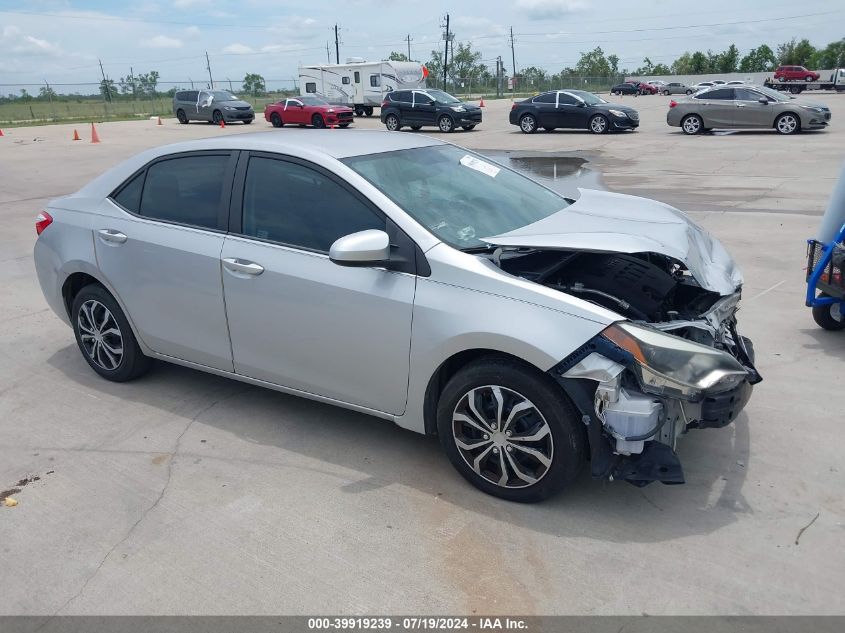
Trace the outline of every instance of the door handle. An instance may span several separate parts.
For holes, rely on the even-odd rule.
[[[264,267],[257,263],[236,258],[223,258],[223,264],[225,268],[231,272],[256,276],[264,272]]]
[[[127,241],[127,236],[119,231],[110,229],[101,229],[97,231],[99,236],[103,241],[116,244],[121,244]]]

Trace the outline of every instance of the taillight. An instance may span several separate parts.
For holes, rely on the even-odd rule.
[[[53,221],[52,215],[45,211],[40,212],[36,218],[35,227],[37,235],[40,235]]]
[[[679,104],[674,100],[671,100],[668,107],[673,108]]]
[[[512,106],[511,110],[513,110],[517,109],[517,104],[515,101],[513,104],[512,102]]]
[[[388,107],[389,103],[387,99],[383,100],[383,101],[381,105],[381,108],[385,108]]]

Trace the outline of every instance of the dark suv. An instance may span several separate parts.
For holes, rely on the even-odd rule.
[[[418,131],[422,126],[436,126],[443,132],[453,132],[458,126],[468,131],[472,129],[482,121],[482,112],[479,106],[463,102],[451,95],[440,90],[430,89],[418,89],[414,90],[398,90],[390,92],[386,95],[381,106],[381,120],[390,131],[399,131],[404,125]]]

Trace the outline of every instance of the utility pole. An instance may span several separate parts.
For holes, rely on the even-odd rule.
[[[326,45],[327,59],[327,63],[330,64],[330,52],[329,43],[327,40]]]
[[[445,27],[446,31],[443,37],[445,41],[444,59],[443,68],[443,89],[446,90],[447,75],[448,63],[448,56],[450,37],[450,17],[448,12],[445,17],[446,21]]]
[[[134,73],[134,68],[130,66],[130,83],[132,90],[133,100],[137,98],[137,90],[135,78]]]
[[[47,94],[49,99],[51,111],[54,119],[56,119],[56,115],[54,106],[52,98],[52,90],[49,85],[49,84],[45,78],[44,82],[47,89]]]
[[[214,90],[214,84],[211,70],[209,57],[207,52],[206,50],[207,67],[210,83],[210,88]]]
[[[496,81],[497,97],[503,97],[502,82],[502,61],[501,56],[498,56],[496,62]]]
[[[191,84],[191,88],[194,89],[194,84],[193,80],[189,77],[189,81]]]
[[[411,37],[409,33],[406,37],[406,39],[408,46],[408,53],[407,58],[408,56],[408,61],[411,61]]]
[[[514,45],[513,30],[510,26],[510,42],[512,54],[512,66],[513,64],[512,73],[512,97],[516,87],[516,75],[515,52]]]
[[[336,64],[339,64],[339,45],[338,26],[339,25],[335,24],[334,29],[335,37],[336,59]]]
[[[112,98],[109,85],[104,72],[102,63],[100,59],[98,59],[99,65],[101,69],[102,79],[103,77],[103,84],[106,90],[107,101],[111,102]]]
[[[230,78],[226,77],[227,80],[230,85],[230,92],[234,92],[232,85],[232,82]]]

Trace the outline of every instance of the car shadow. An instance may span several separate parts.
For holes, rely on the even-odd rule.
[[[839,359],[845,360],[845,331],[831,331],[823,329],[820,327],[808,327],[797,331],[806,336],[814,342],[806,344],[802,347],[807,355],[822,354]]]
[[[749,458],[750,432],[747,418],[742,413],[734,424],[724,429],[695,431],[681,439],[678,451],[686,473],[687,485],[675,486],[652,485],[640,489],[623,482],[594,481],[585,466],[577,479],[563,493],[542,503],[529,505],[507,502],[481,493],[460,477],[443,453],[436,438],[408,431],[381,419],[159,361],[148,375],[131,383],[109,383],[93,373],[72,344],[55,352],[47,361],[84,391],[143,404],[158,409],[166,416],[156,424],[173,423],[181,427],[193,417],[199,425],[216,428],[242,441],[277,451],[280,465],[293,453],[364,475],[355,481],[338,481],[339,490],[346,494],[358,494],[395,485],[409,487],[465,511],[514,524],[538,532],[571,537],[582,536],[614,543],[658,542],[713,532],[737,521],[738,515],[751,511],[742,493]],[[193,444],[200,453],[193,453],[187,437],[181,441],[181,452],[213,461],[208,444]],[[231,459],[231,450],[225,451],[226,459]],[[266,458],[270,468],[276,461]]]

